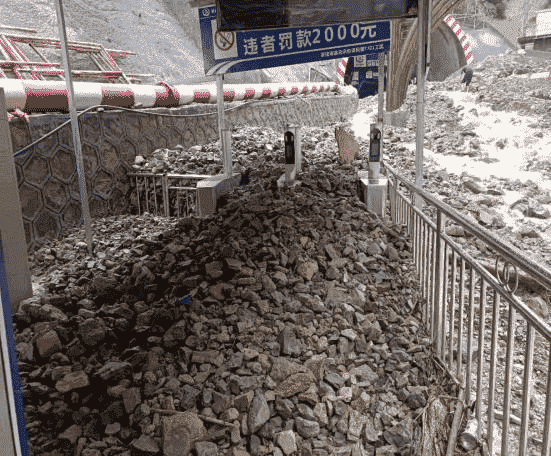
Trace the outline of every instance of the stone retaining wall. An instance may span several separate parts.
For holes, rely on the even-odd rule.
[[[94,218],[125,213],[128,207],[130,184],[127,174],[137,155],[149,156],[156,148],[172,148],[179,144],[187,148],[218,140],[217,106],[197,104],[175,108],[158,108],[135,111],[117,110],[85,113],[79,117],[80,132],[91,215]],[[73,147],[71,126],[68,124],[54,134],[15,157],[17,175],[27,246],[30,251],[51,238],[58,238],[68,229],[80,223],[81,217],[78,182]],[[358,99],[356,90],[345,87],[338,92],[265,101],[251,102],[251,107],[242,102],[226,103],[226,109],[237,108],[226,113],[226,125],[230,128],[240,125],[263,126],[281,130],[288,124],[319,127],[345,120],[357,111]],[[70,119],[68,114],[30,115],[28,124],[21,118],[13,118],[10,124],[14,153]],[[197,117],[168,117],[148,115],[148,113],[187,115],[213,113],[213,115]]]

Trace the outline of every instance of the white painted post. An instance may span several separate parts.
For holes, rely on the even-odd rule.
[[[224,74],[219,74],[217,77],[217,97],[218,119],[218,125],[224,171],[225,178],[231,178],[232,174],[232,164],[231,141],[231,132],[226,132],[225,123],[224,98],[223,84],[224,78]]]
[[[223,138],[224,160],[224,177],[231,180],[233,169],[233,158],[231,146],[231,130],[227,129],[223,129]]]
[[[15,164],[13,147],[7,114],[4,89],[0,87],[0,215],[0,234],[3,241],[1,246],[4,254],[7,284],[13,314],[17,311],[19,303],[33,295],[30,271],[29,267],[25,234]]]
[[[385,73],[384,69],[385,61],[385,54],[381,52],[378,56],[378,110],[377,121],[382,134],[382,130],[384,115],[384,79]]]
[[[71,67],[69,58],[65,22],[62,4],[62,0],[57,0],[56,7],[64,67],[65,78],[68,90],[68,100],[75,153],[81,203],[85,229],[85,236],[89,254],[93,256],[93,237],[86,184],[78,122],[76,108],[74,102],[75,99],[72,78]]]

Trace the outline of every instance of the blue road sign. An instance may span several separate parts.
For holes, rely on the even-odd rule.
[[[358,56],[349,59],[347,64],[346,73],[350,79],[348,82],[346,75],[345,78],[345,83],[348,83],[353,86],[358,90],[359,98],[364,98],[367,96],[377,95],[378,91],[378,57],[377,53],[372,55]],[[385,77],[385,91],[386,89],[386,75]]]
[[[217,7],[212,7],[198,8],[205,69],[205,75],[221,74],[334,59],[359,55],[386,53],[390,47],[391,31],[391,21],[364,22],[314,27],[303,27],[230,32],[218,31],[217,26]]]

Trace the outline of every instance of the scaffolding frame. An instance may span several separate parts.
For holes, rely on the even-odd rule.
[[[33,29],[0,25],[0,74],[0,78],[42,80],[65,80],[64,73],[60,62],[49,61],[47,57],[40,51],[41,48],[62,49],[60,40],[36,35],[37,31]],[[106,49],[100,44],[77,41],[69,41],[68,45],[69,49],[76,52],[87,54],[98,70],[73,70],[72,75],[77,80],[85,80],[97,82],[132,84],[140,84],[144,78],[154,77],[154,74],[125,74],[116,62],[136,53],[129,51]],[[20,44],[27,44],[34,51],[41,61],[30,60],[35,57],[26,55]],[[25,32],[23,34],[15,32]]]

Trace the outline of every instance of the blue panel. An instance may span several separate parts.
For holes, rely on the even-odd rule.
[[[17,354],[15,350],[11,304],[8,291],[7,280],[5,269],[5,259],[3,253],[2,244],[0,241],[0,289],[3,314],[5,323],[9,354],[9,366],[3,366],[7,371],[8,367],[11,372],[12,386],[14,394],[13,398],[16,410],[17,418],[17,424],[20,441],[20,446],[23,456],[29,456],[28,443],[28,437],[25,420],[23,398],[19,373]]]
[[[351,85],[355,87],[358,91],[359,98],[364,98],[368,96],[372,96],[378,94],[378,76],[374,74],[378,72],[378,67],[376,63],[378,56],[378,54],[366,55],[366,59],[367,67],[360,67],[356,68],[354,65],[354,58],[349,58],[345,74],[351,74],[358,73],[358,80],[351,80]],[[386,90],[386,76],[384,82],[385,85],[384,90]]]

